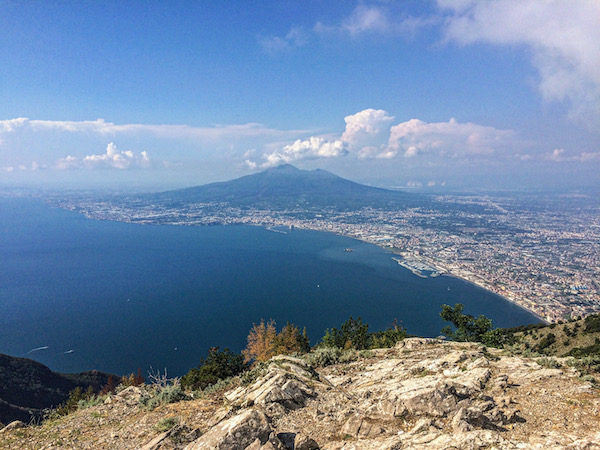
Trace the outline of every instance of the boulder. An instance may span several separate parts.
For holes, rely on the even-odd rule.
[[[201,437],[185,447],[185,450],[243,450],[252,445],[256,449],[263,449],[263,446],[272,441],[283,447],[277,438],[271,435],[272,431],[267,416],[263,413],[254,409],[250,409],[236,415],[231,418],[216,425]],[[264,447],[265,450],[270,447]]]
[[[270,362],[269,370],[265,375],[259,378],[249,387],[240,387],[225,395],[226,399],[234,405],[244,408],[256,405],[277,411],[277,408],[269,408],[271,404],[276,403],[288,410],[295,410],[303,407],[308,399],[316,396],[315,391],[307,384],[313,380],[313,375],[309,368],[303,361],[296,358],[282,356],[273,358]]]

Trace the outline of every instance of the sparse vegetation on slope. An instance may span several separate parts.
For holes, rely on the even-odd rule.
[[[520,439],[524,435],[534,436],[545,422],[544,393],[550,388],[568,392],[571,404],[591,403],[590,417],[600,414],[599,372],[597,317],[549,325],[541,324],[511,329],[491,329],[491,322],[482,316],[475,318],[462,312],[462,305],[458,304],[453,308],[446,305],[441,314],[454,325],[449,336],[463,340],[468,335],[488,346],[491,340],[504,351],[466,342],[445,343],[434,339],[411,339],[405,343],[406,331],[396,322],[385,330],[370,333],[367,324],[351,317],[338,328],[328,329],[319,345],[311,350],[308,346],[308,337],[294,325],[287,323],[279,333],[273,320],[252,326],[244,355],[211,347],[206,358],[179,381],[158,373],[150,373],[149,383],[145,383],[140,373],[121,378],[119,387],[108,379],[103,393],[78,388],[72,391],[69,399],[42,424],[0,433],[0,448],[37,448],[41,446],[82,448],[99,445],[115,448],[138,448],[155,435],[162,448],[180,448],[205,433],[216,433],[215,424],[236,415],[239,407],[242,412],[269,397],[274,403],[266,411],[275,430],[287,435],[289,429],[301,430],[297,434],[330,443],[347,440],[374,439],[376,443],[390,429],[399,426],[409,443],[412,438],[411,427],[420,427],[414,411],[397,417],[391,422],[382,419],[381,411],[367,422],[380,432],[361,435],[363,419],[355,424],[352,420],[334,415],[321,424],[307,416],[328,407],[329,398],[336,393],[360,389],[360,380],[380,374],[382,387],[392,382],[415,383],[419,386],[440,386],[441,376],[451,378],[455,390],[457,378],[469,373],[483,376],[477,383],[490,384],[486,398],[498,388],[505,390],[513,386],[507,380],[517,376],[520,388],[512,391],[513,399],[507,404],[495,399],[500,412],[492,414],[480,409],[478,397],[471,398],[469,412],[447,410],[422,429],[449,444],[467,438],[470,430],[494,425],[498,438]],[[352,403],[355,395],[354,391],[334,401],[337,406],[347,400],[349,411],[362,411],[364,405]],[[523,415],[509,415],[502,407],[521,403],[529,410]],[[392,379],[378,373],[391,357],[394,370]],[[528,364],[526,359],[503,359],[507,352],[533,358]],[[397,386],[388,392],[380,388],[382,397],[390,398],[401,389]],[[361,414],[370,414],[385,406],[381,402]],[[551,414],[569,415],[569,405]],[[267,386],[279,386],[280,392],[262,391]],[[445,409],[452,401],[449,397],[438,406]],[[531,425],[517,427],[519,417]],[[251,370],[243,355],[255,362]],[[252,400],[244,399],[244,392],[251,393]],[[302,360],[285,354],[304,355]],[[294,375],[277,378],[286,371]],[[438,395],[450,395],[454,390],[449,391]],[[579,431],[580,437],[589,431]],[[456,357],[446,352],[457,352]],[[570,347],[563,344],[568,339]]]
[[[600,437],[597,427],[600,413],[600,392],[592,388],[593,376],[578,377],[577,369],[550,357],[532,359],[505,355],[505,351],[485,348],[481,344],[443,341],[435,339],[412,338],[403,340],[393,348],[362,351],[322,347],[317,352],[334,351],[339,362],[314,369],[307,361],[318,352],[308,353],[303,359],[281,355],[255,366],[253,379],[245,384],[240,376],[223,389],[173,403],[161,402],[151,409],[141,407],[141,399],[156,391],[156,386],[146,385],[119,389],[101,402],[36,426],[13,428],[0,432],[0,449],[62,448],[161,449],[204,448],[223,449],[252,447],[257,449],[330,448],[565,448],[577,442],[577,448],[594,448]]]
[[[94,371],[75,374],[62,374],[53,372],[47,367],[33,360],[0,354],[0,422],[5,423],[18,419],[27,422],[31,420],[39,420],[49,409],[57,406],[68,400],[71,391],[78,388],[83,392],[90,387],[94,393],[99,392],[108,382],[110,374]]]
[[[582,319],[575,319],[565,322],[561,322],[554,324],[540,324],[499,330],[503,335],[506,342],[504,347],[518,354],[537,354],[549,356],[582,358],[587,357],[600,357],[600,314],[595,314]]]

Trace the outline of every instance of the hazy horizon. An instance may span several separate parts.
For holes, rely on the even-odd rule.
[[[92,3],[20,2],[10,0],[0,3],[0,99],[0,187],[163,190],[229,180],[287,162],[301,169],[321,168],[353,181],[381,187],[439,191],[493,189],[567,190],[600,186],[600,2],[478,0],[316,2],[268,1],[247,6],[245,2]]]

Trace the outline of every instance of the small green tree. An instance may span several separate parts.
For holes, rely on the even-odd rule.
[[[248,364],[244,362],[244,357],[239,354],[235,354],[227,348],[221,351],[216,347],[210,348],[206,359],[202,358],[198,367],[192,369],[185,375],[181,378],[181,385],[186,388],[193,389],[204,389],[208,386],[216,383],[220,380],[235,376],[248,369]]]
[[[357,319],[353,319],[351,315],[348,320],[341,325],[340,330],[336,328],[327,329],[323,338],[322,339],[322,345],[325,347],[334,347],[342,349],[349,348],[353,348],[359,350],[369,348],[369,341],[368,324],[363,324],[360,315]]]
[[[456,341],[462,341],[481,342],[484,334],[492,330],[492,321],[481,314],[476,318],[471,315],[463,314],[464,304],[458,303],[453,307],[443,304],[440,316],[443,320],[450,322],[455,327],[447,326],[440,331],[449,338]]]
[[[406,338],[407,334],[406,329],[395,319],[393,324],[385,330],[378,331],[372,334],[370,348],[390,348],[394,346],[397,342],[401,341]]]

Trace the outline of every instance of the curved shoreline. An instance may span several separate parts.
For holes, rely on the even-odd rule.
[[[463,277],[461,277],[448,271],[443,275],[450,277],[458,279],[485,290],[522,309],[532,314],[536,317],[542,322],[546,324],[550,323],[534,311],[505,296],[491,290],[473,281]]]
[[[435,264],[427,261],[430,258],[425,258],[426,263],[439,270],[441,274],[450,276],[467,282],[496,295],[501,298],[532,314],[543,323],[549,323],[548,321],[533,310],[522,304],[519,301],[511,299],[481,284],[476,281],[457,274],[444,267],[440,268]],[[335,231],[312,226],[305,224],[293,224],[296,229],[305,229],[330,233],[373,245],[378,247],[400,257],[405,258],[397,249],[387,247],[367,239]],[[238,225],[256,226],[261,227],[269,231],[286,234],[288,233],[274,229],[279,226],[287,227],[291,224],[284,222],[270,222],[266,221],[250,222],[241,221],[234,223],[221,223],[221,225]],[[143,224],[170,225],[206,226],[206,224],[196,223],[162,223],[154,221],[150,222],[127,221],[122,218],[113,218],[108,220],[119,222]],[[106,220],[108,219],[98,217],[90,213],[90,211],[76,211],[93,220]],[[424,258],[423,257],[415,256],[416,261]],[[410,269],[403,267],[404,268],[414,274]],[[70,209],[64,207],[59,205],[63,209]]]
[[[516,301],[496,292],[495,291],[472,280],[456,274],[445,268],[439,270],[445,273],[440,276],[446,276],[461,280],[495,295],[508,302],[532,314],[542,322],[548,324],[549,322],[537,313]],[[334,234],[376,246],[384,250],[388,251],[392,254],[404,258],[404,257],[398,250],[391,248],[382,246],[368,240],[359,238],[355,236],[348,235],[340,233],[332,232]],[[400,264],[397,265],[417,276],[414,272]],[[325,230],[314,229],[314,231],[322,231],[329,232]],[[432,264],[428,263],[437,269],[440,269],[438,267]],[[418,257],[414,258],[418,260]]]

